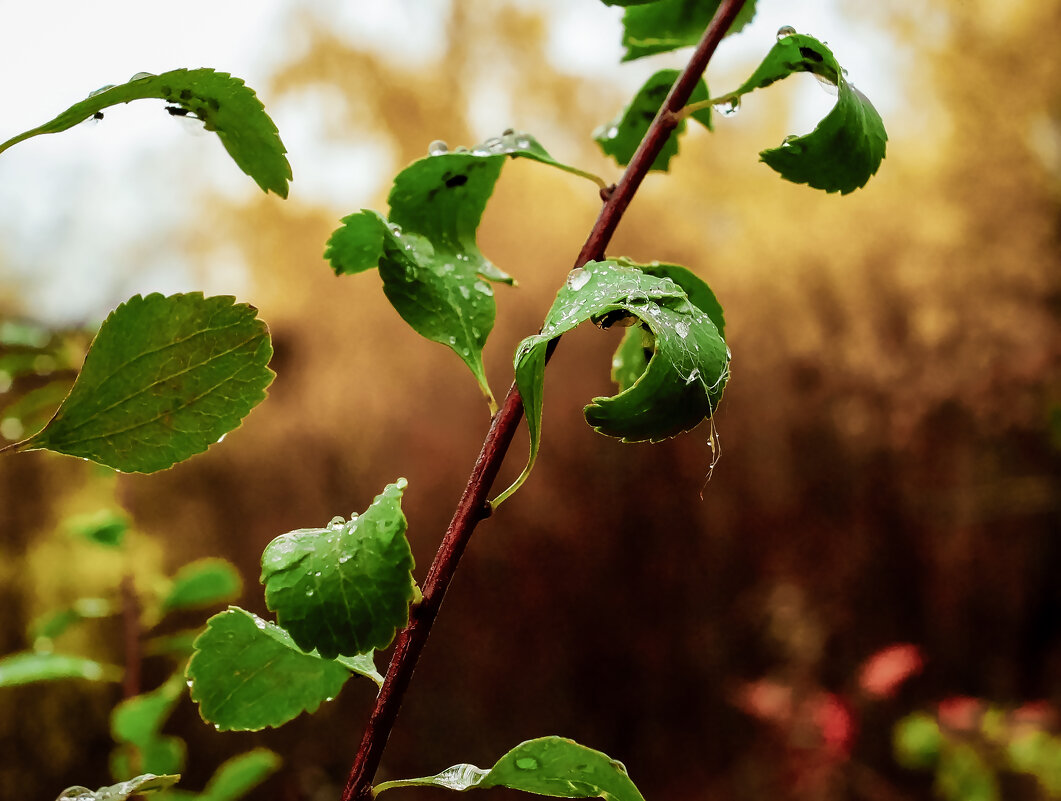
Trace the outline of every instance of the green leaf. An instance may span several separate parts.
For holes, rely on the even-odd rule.
[[[849,193],[865,185],[876,172],[886,153],[887,134],[880,116],[868,99],[847,81],[842,69],[829,48],[813,37],[792,32],[785,35],[784,28],[779,39],[750,78],[735,91],[722,99],[734,99],[798,72],[810,72],[838,87],[837,104],[810,134],[786,137],[781,146],[759,152],[761,160],[788,180],[830,192]]]
[[[317,649],[324,658],[361,654],[389,646],[397,630],[406,625],[413,593],[413,558],[406,534],[406,520],[401,509],[401,497],[407,483],[403,478],[385,488],[361,516],[353,515],[349,522],[337,517],[326,528],[297,530],[275,538],[263,552],[261,581],[265,586],[266,605],[299,646],[306,650]]]
[[[187,760],[187,744],[178,736],[156,736],[138,746],[127,744],[120,745],[111,751],[110,766],[112,775],[116,778],[128,776],[141,770],[156,774],[167,773],[178,773],[183,770]]]
[[[643,5],[655,2],[659,2],[661,0],[601,0],[605,5],[612,6],[620,6],[625,7],[637,5]]]
[[[572,272],[558,294],[540,334],[522,340],[515,357],[516,380],[525,408],[530,437],[530,454],[527,467],[513,485],[492,502],[496,506],[512,494],[530,474],[539,448],[545,361],[550,342],[590,318],[603,328],[634,319],[647,328],[652,337],[653,354],[634,382],[613,398],[596,397],[584,410],[587,421],[600,433],[621,438],[624,442],[659,441],[692,428],[711,415],[721,397],[729,372],[729,351],[711,316],[691,301],[683,287],[668,275],[655,276],[629,261],[592,262]],[[670,266],[650,265],[646,268],[667,272]],[[692,274],[679,276],[686,283]]]
[[[622,42],[626,49],[622,61],[628,61],[654,54],[697,44],[721,3],[721,0],[660,0],[649,4],[641,4],[627,9],[623,18],[624,29]],[[755,15],[755,0],[748,0],[730,27],[728,34],[738,33]]]
[[[198,801],[233,801],[245,795],[279,769],[282,759],[273,751],[263,748],[258,748],[231,758],[218,767],[202,794],[198,795]]]
[[[206,130],[216,132],[224,147],[242,171],[249,176],[266,192],[271,191],[282,197],[287,197],[291,171],[277,129],[253,91],[240,80],[228,74],[204,69],[179,69],[156,75],[140,73],[127,83],[97,90],[50,121],[0,144],[0,153],[19,142],[38,135],[64,131],[109,107],[139,99],[156,98],[166,100],[171,114],[199,118]]]
[[[604,153],[614,158],[619,165],[625,166],[629,163],[680,73],[676,70],[666,69],[656,73],[647,80],[627,107],[612,121],[594,132],[594,138]],[[666,142],[650,169],[660,171],[668,171],[670,159],[680,151],[678,141],[686,126],[685,120],[681,120]],[[692,117],[711,131],[712,126],[710,105],[691,113]],[[708,101],[709,95],[705,82],[701,79],[697,84],[690,98],[689,103]]]
[[[163,775],[145,774],[111,786],[103,787],[93,791],[81,786],[66,788],[56,801],[123,801],[135,795],[151,793],[166,789],[177,783],[180,779],[180,775]]]
[[[94,681],[121,681],[122,671],[119,667],[80,657],[51,653],[20,652],[0,659],[0,687],[18,685],[42,681],[76,678]]]
[[[163,610],[167,612],[179,609],[197,608],[235,599],[241,593],[242,585],[240,575],[234,566],[226,560],[218,558],[206,558],[188,564],[182,567],[174,577],[172,586],[162,605]]]
[[[637,325],[628,327],[613,357],[611,373],[611,378],[618,386],[620,392],[624,391],[630,387],[639,379],[646,369],[652,352],[654,339],[650,331],[642,325]]]
[[[73,535],[86,539],[93,543],[107,547],[118,548],[122,545],[125,535],[129,528],[129,520],[125,514],[116,510],[104,509],[94,513],[77,516],[66,521],[65,525]]]
[[[132,297],[110,314],[95,338],[72,390],[43,431],[15,446],[17,450],[46,449],[94,461],[124,472],[155,472],[202,451],[240,424],[243,417],[265,397],[265,389],[275,375],[267,366],[272,350],[267,328],[250,305],[236,304],[231,296],[205,297],[200,292],[166,297],[159,294]]]
[[[29,636],[32,641],[53,639],[59,636],[71,627],[87,619],[99,619],[114,614],[114,610],[109,600],[98,598],[83,598],[77,600],[69,607],[42,615],[33,621],[29,627]]]
[[[601,752],[588,748],[568,739],[552,736],[524,742],[507,753],[488,771],[467,764],[454,766],[433,777],[386,782],[374,788],[375,794],[394,787],[413,786],[433,786],[460,791],[479,788],[504,787],[542,795],[567,798],[585,798],[598,797],[611,801],[645,801],[630,779],[624,766]]]
[[[389,220],[368,209],[346,217],[328,241],[324,255],[337,275],[360,273],[378,265],[387,298],[402,318],[423,337],[449,347],[464,361],[476,379],[493,410],[497,408],[485,374],[481,353],[494,323],[496,307],[490,282],[515,283],[511,277],[491,263],[479,249],[475,237],[485,207],[507,157],[532,160],[590,178],[603,187],[603,180],[554,160],[530,134],[510,130],[469,150],[446,152],[444,146],[432,147],[432,155],[414,162],[397,176],[389,196]]]
[[[153,691],[122,700],[112,711],[110,726],[113,739],[117,742],[143,746],[154,740],[184,692],[185,686],[182,672],[176,672],[165,682]]]
[[[195,642],[195,651],[185,672],[191,687],[191,697],[199,705],[201,717],[220,730],[257,730],[281,725],[305,711],[313,712],[324,702],[333,698],[350,676],[351,665],[347,662],[324,659],[315,653],[303,653],[285,630],[237,607],[231,608],[210,618],[206,629]],[[382,685],[382,678],[374,669],[361,672]]]

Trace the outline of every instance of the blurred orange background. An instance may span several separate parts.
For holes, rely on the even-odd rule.
[[[542,452],[530,480],[475,535],[440,615],[384,759],[380,779],[427,775],[460,761],[486,766],[519,741],[547,734],[566,735],[622,760],[647,799],[929,798],[933,777],[896,766],[890,741],[896,720],[952,696],[971,696],[1012,708],[1035,700],[1061,705],[1061,544],[1058,527],[1061,434],[1059,221],[1061,214],[1061,62],[1054,55],[1061,3],[936,0],[914,6],[846,2],[837,13],[886,34],[903,69],[893,77],[902,118],[889,119],[889,156],[865,189],[841,198],[783,182],[757,160],[757,151],[781,141],[802,86],[797,79],[746,99],[740,116],[686,136],[669,175],[648,178],[608,253],[685,264],[711,284],[725,308],[733,374],[716,422],[723,453],[709,480],[708,426],[662,445],[623,445],[592,433],[579,410],[593,396],[612,393],[607,370],[618,335],[586,327],[564,338],[547,373]],[[297,162],[290,200],[205,193],[192,220],[156,243],[192,259],[222,244],[250,265],[247,292],[274,334],[276,378],[268,399],[221,445],[158,476],[121,476],[114,488],[134,522],[144,563],[168,570],[207,554],[231,559],[246,577],[242,606],[266,614],[257,575],[261,549],[280,533],[362,509],[386,483],[405,475],[409,534],[422,579],[483,439],[489,416],[474,382],[456,356],[410,331],[387,304],[375,273],[336,279],[320,255],[340,216],[364,205],[385,210],[386,186],[344,209],[300,199]],[[423,155],[430,139],[469,145],[494,132],[473,128],[470,91],[479,75],[492,74],[518,119],[558,158],[612,178],[619,172],[597,152],[588,134],[622,107],[631,89],[609,76],[560,74],[543,67],[547,13],[533,3],[472,3],[450,7],[441,56],[412,67],[350,44],[307,15],[289,33],[310,43],[257,89],[266,106],[316,90],[341,99],[330,107],[330,135],[385,141],[399,166]],[[110,502],[90,465],[33,452],[0,458],[0,654],[25,648],[25,622],[44,609],[114,584],[108,567],[78,560],[59,530],[65,516]],[[485,355],[494,392],[505,392],[516,342],[536,330],[600,209],[596,188],[569,175],[516,161],[507,165],[479,232],[481,249],[521,284],[498,292],[498,321]],[[108,711],[119,689],[68,683],[0,690],[0,797],[47,799],[69,784],[107,784]],[[199,786],[221,757],[263,743],[283,755],[286,767],[257,798],[337,798],[371,704],[371,684],[353,681],[336,701],[273,732],[218,735],[183,701],[170,728],[190,741],[189,786]],[[842,702],[855,732],[843,737],[844,758],[819,764],[828,732],[814,722],[777,724],[749,692],[779,686],[798,702],[825,691]],[[916,645],[925,665],[891,698],[870,700],[858,680],[865,659],[896,642]],[[734,85],[755,66],[755,56],[708,78],[713,88]],[[34,316],[0,272],[8,318]],[[500,481],[523,468],[526,433],[518,437]],[[116,629],[82,647],[121,653]],[[1040,790],[1018,783],[1005,798],[1035,798]],[[857,42],[831,42],[841,61]],[[146,685],[164,675],[148,661]],[[119,268],[135,274],[137,254]],[[787,20],[800,29],[798,3]]]

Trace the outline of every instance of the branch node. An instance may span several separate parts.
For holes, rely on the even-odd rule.
[[[611,197],[617,188],[617,184],[613,184],[601,188],[599,193],[602,201],[606,203]]]

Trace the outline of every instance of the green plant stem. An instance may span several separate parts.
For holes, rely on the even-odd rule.
[[[399,633],[385,679],[366,727],[342,795],[342,801],[368,801],[372,796],[372,782],[416,665],[457,565],[477,524],[491,513],[487,498],[523,414],[522,401],[514,382],[490,425],[480,453],[423,586],[423,600],[411,610],[410,623]],[[601,192],[605,201],[600,214],[573,266],[577,267],[602,258],[624,212],[679,121],[678,115],[691,95],[717,47],[746,0],[723,0],[686,66],[673,87],[616,187]]]

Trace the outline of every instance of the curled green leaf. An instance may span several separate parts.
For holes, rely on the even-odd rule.
[[[626,50],[622,60],[628,61],[654,54],[696,45],[700,38],[721,4],[721,0],[658,0],[658,2],[630,4],[623,16],[623,33],[622,42]],[[738,33],[755,15],[755,0],[747,0],[729,30],[728,34]]]
[[[475,237],[485,207],[507,158],[524,158],[588,177],[603,186],[602,180],[555,160],[531,135],[511,130],[469,149],[464,148],[451,152],[441,143],[433,144],[430,155],[411,164],[396,177],[389,198],[389,219],[367,209],[346,217],[329,239],[324,255],[337,275],[358,273],[378,266],[387,298],[402,318],[421,336],[450,348],[469,367],[493,410],[497,407],[485,375],[482,352],[494,323],[496,307],[492,282],[514,284],[513,279],[482,255]]]
[[[780,146],[759,152],[761,160],[787,180],[830,192],[849,193],[865,185],[876,172],[886,153],[887,134],[880,115],[866,97],[847,81],[843,70],[828,47],[813,37],[796,33],[786,26],[779,33],[779,38],[755,72],[737,90],[721,99],[733,105],[741,96],[799,72],[810,72],[827,82],[837,86],[837,104],[810,134],[786,137]]]
[[[239,425],[244,417],[262,400],[274,374],[267,366],[272,353],[268,330],[251,306],[236,303],[231,296],[205,297],[199,292],[165,297],[159,294],[132,297],[110,314],[94,340],[72,389],[50,422],[36,435],[14,446],[17,451],[45,449],[94,461],[124,472],[152,473],[203,451]]]
[[[524,339],[515,355],[516,380],[525,408],[530,438],[530,454],[526,468],[513,484],[492,503],[497,506],[519,488],[533,467],[539,446],[545,364],[549,343],[587,319],[604,328],[617,324],[638,324],[650,334],[651,355],[631,383],[613,398],[596,397],[584,410],[587,421],[599,432],[628,442],[658,441],[693,428],[714,412],[729,375],[729,350],[711,315],[694,303],[681,284],[665,273],[669,272],[691,286],[705,304],[703,291],[670,265],[650,265],[643,268],[629,261],[592,262],[571,272],[547,316],[540,334]],[[648,273],[655,268],[662,276]]]
[[[353,515],[349,521],[337,518],[325,528],[297,530],[275,538],[263,552],[261,581],[265,586],[266,605],[303,650],[317,649],[323,657],[350,656],[385,648],[408,619],[409,604],[414,595],[412,579],[413,558],[406,534],[406,520],[401,509],[401,497],[407,481],[403,478],[387,486],[362,515]]]
[[[147,98],[163,99],[169,104],[166,108],[171,115],[193,117],[201,120],[206,130],[215,132],[236,164],[266,192],[271,191],[282,197],[287,197],[291,170],[285,155],[286,151],[276,128],[253,91],[240,80],[226,73],[204,69],[178,69],[157,75],[139,73],[126,83],[97,90],[47,123],[18,135],[0,145],[0,152],[33,136],[64,131],[114,105]]]
[[[629,163],[662,105],[679,74],[679,70],[667,69],[656,73],[648,79],[620,115],[594,132],[594,138],[604,153],[614,158],[619,165],[625,166]],[[679,139],[687,124],[682,120],[671,134],[653,163],[651,170],[667,171],[671,158],[677,154],[679,149]],[[711,109],[709,104],[690,115],[708,129],[712,128]],[[706,101],[709,97],[706,83],[701,78],[689,99],[690,103]]]
[[[645,801],[622,764],[602,753],[565,738],[550,736],[524,742],[501,757],[491,769],[484,770],[468,764],[456,765],[432,777],[385,782],[373,788],[375,794],[397,787],[431,786],[460,791],[498,787],[503,787],[541,795],[566,798],[602,798],[608,801]]]
[[[220,730],[252,730],[280,726],[305,711],[313,712],[324,702],[335,698],[353,670],[382,685],[382,678],[373,666],[371,654],[340,660],[325,659],[315,652],[304,653],[285,630],[238,607],[232,607],[209,619],[206,630],[196,639],[195,649],[186,671],[193,701],[198,703],[201,717]]]

